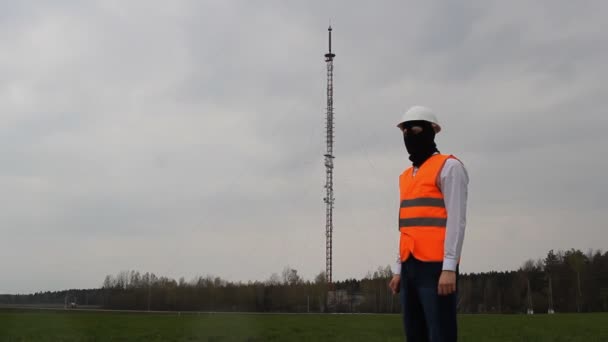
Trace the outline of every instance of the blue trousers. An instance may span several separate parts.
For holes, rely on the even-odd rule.
[[[423,262],[411,256],[402,264],[400,296],[403,310],[403,323],[408,342],[448,342],[457,341],[457,320],[456,316],[457,306],[457,292],[443,297],[438,294],[438,285],[439,277],[442,271],[442,262]]]

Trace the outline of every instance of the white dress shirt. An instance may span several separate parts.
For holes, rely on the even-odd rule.
[[[443,195],[447,213],[446,231],[444,245],[444,249],[443,270],[455,271],[460,257],[463,243],[466,223],[466,208],[468,192],[468,174],[463,164],[458,160],[450,157],[446,161],[441,171],[438,183],[439,188]],[[399,255],[397,261],[394,265],[393,270],[393,274],[400,274],[401,270],[401,261]],[[413,171],[413,175],[416,175],[418,169],[416,166]]]

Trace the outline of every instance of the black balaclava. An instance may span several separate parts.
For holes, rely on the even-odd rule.
[[[404,142],[407,150],[410,156],[409,157],[415,167],[419,167],[431,156],[436,152],[439,152],[434,141],[435,135],[435,131],[431,123],[427,121],[410,121],[405,124],[405,127],[410,128],[414,126],[418,126],[422,128],[422,131],[416,134],[411,133],[409,134],[404,134]]]

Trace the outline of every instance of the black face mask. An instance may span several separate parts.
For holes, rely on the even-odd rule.
[[[421,165],[430,157],[435,153],[439,152],[434,141],[435,135],[434,129],[431,123],[426,121],[414,121],[406,123],[406,127],[407,134],[404,134],[404,142],[407,150],[410,156],[409,158],[415,167],[419,167]],[[422,128],[421,132],[415,134],[410,130],[414,125]]]

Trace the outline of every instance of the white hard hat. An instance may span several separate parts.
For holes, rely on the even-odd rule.
[[[401,128],[403,124],[409,121],[419,121],[421,120],[430,122],[433,126],[437,134],[441,131],[441,127],[438,120],[436,116],[431,109],[421,106],[414,106],[409,109],[403,115],[401,120],[397,127]]]

